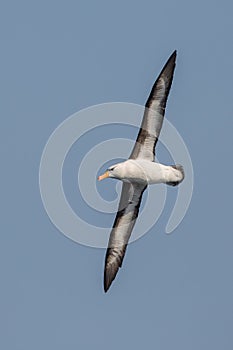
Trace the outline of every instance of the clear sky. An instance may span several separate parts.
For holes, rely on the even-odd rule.
[[[3,1],[0,10],[1,64],[1,174],[2,183],[1,196],[2,206],[0,254],[1,285],[0,310],[0,347],[7,350],[52,349],[158,349],[162,350],[233,349],[233,295],[232,178],[232,75],[233,71],[232,22],[232,1],[121,1]],[[177,67],[167,110],[167,117],[183,137],[191,155],[195,176],[193,197],[188,213],[177,229],[169,236],[164,233],[173,206],[174,194],[169,190],[165,209],[157,223],[145,236],[129,246],[123,266],[109,292],[104,294],[102,284],[104,250],[82,246],[73,242],[60,233],[48,218],[41,200],[38,183],[39,163],[44,146],[53,130],[70,115],[86,107],[99,103],[117,101],[144,104],[154,80],[173,49],[178,49]],[[71,151],[70,165],[75,164],[79,149],[77,144]],[[70,200],[85,213],[85,209],[73,196]],[[66,181],[69,175],[69,167],[66,168]],[[163,147],[158,154],[163,158]],[[93,144],[93,134],[88,139]],[[71,166],[72,184],[74,179]]]

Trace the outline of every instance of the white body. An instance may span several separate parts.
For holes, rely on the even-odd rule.
[[[171,166],[169,166],[139,158],[135,160],[130,159],[122,163],[117,164],[117,165],[113,172],[116,177],[124,181],[128,181],[141,182],[149,184],[154,184],[174,182],[179,182],[183,180],[183,175],[181,171]]]

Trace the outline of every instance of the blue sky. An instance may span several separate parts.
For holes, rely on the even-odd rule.
[[[164,350],[173,349],[232,349],[233,295],[232,270],[233,266],[232,207],[232,57],[232,5],[230,1],[197,1],[193,2],[169,0],[165,2],[145,1],[141,2],[79,1],[3,2],[1,6],[0,34],[1,42],[1,126],[2,230],[0,248],[1,289],[0,308],[0,343],[2,349],[87,349],[152,348]],[[119,276],[107,295],[103,293],[102,282],[104,250],[81,246],[64,237],[51,223],[41,201],[38,183],[39,163],[44,146],[53,130],[70,115],[86,107],[99,103],[117,101],[144,104],[154,80],[173,49],[178,49],[177,67],[166,115],[183,137],[191,155],[195,176],[193,198],[187,215],[173,234],[167,237],[164,232],[176,195],[169,191],[165,209],[157,224],[141,239],[130,245]],[[79,148],[77,144],[70,155],[70,167],[72,181],[72,166]],[[165,154],[162,147],[157,151],[160,158]]]

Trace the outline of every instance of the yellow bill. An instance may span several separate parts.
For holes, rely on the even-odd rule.
[[[103,175],[99,176],[98,179],[100,181],[108,177],[109,177],[109,171],[106,171]]]

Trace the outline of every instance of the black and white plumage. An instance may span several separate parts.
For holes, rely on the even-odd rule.
[[[151,92],[145,106],[144,115],[135,145],[129,158],[127,161],[113,165],[101,176],[99,176],[99,180],[109,177],[115,178],[123,181],[121,197],[117,214],[111,232],[105,260],[104,283],[104,288],[105,292],[108,290],[118,271],[122,264],[129,239],[139,213],[139,209],[143,193],[148,184],[164,183],[174,186],[178,185],[184,179],[184,172],[182,166],[178,165],[168,166],[154,162],[155,149],[160,133],[162,127],[167,99],[171,86],[175,67],[176,55],[175,50],[166,63],[155,83],[152,88]]]

